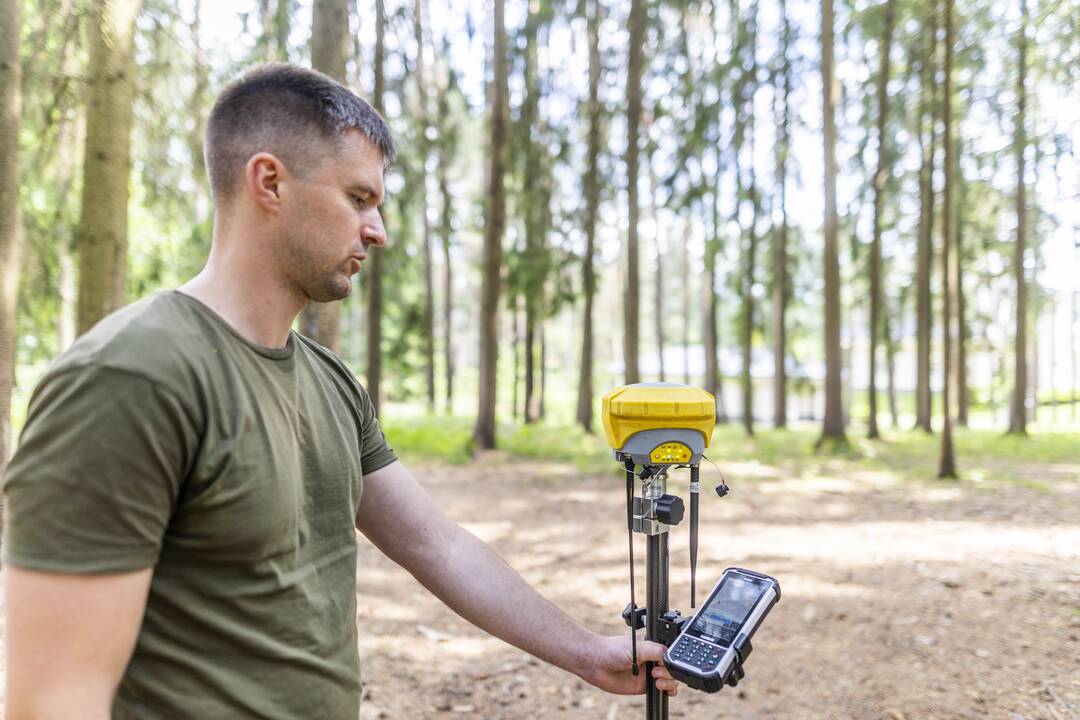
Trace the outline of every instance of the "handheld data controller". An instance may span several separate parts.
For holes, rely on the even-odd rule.
[[[674,677],[692,687],[707,692],[718,692],[725,683],[733,684],[738,681],[742,666],[752,649],[751,638],[780,596],[779,583],[772,577],[740,568],[728,568],[703,605],[683,629],[665,655],[665,666]]]
[[[605,433],[615,459],[625,470],[626,506],[630,576],[630,601],[622,615],[631,630],[632,670],[638,675],[635,631],[644,627],[646,639],[666,645],[665,664],[673,676],[692,687],[714,693],[725,684],[734,685],[745,676],[744,662],[751,650],[750,638],[780,595],[779,584],[773,578],[746,570],[729,567],[700,610],[687,617],[669,606],[669,532],[684,519],[683,499],[668,492],[669,471],[689,468],[689,514],[690,607],[695,609],[700,491],[700,465],[715,425],[715,397],[701,389],[672,383],[640,383],[617,388],[603,397],[602,413]],[[646,720],[668,720],[668,696],[657,688],[651,674],[654,663],[646,662]],[[646,535],[646,571],[647,601],[644,607],[637,605],[635,591],[634,534]],[[722,477],[716,492],[722,498],[730,491]]]

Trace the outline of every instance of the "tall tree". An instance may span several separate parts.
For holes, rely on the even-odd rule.
[[[925,30],[922,34],[926,45],[921,57],[920,96],[916,126],[921,155],[921,164],[919,175],[920,212],[917,239],[916,312],[916,426],[928,433],[932,432],[930,373],[931,368],[932,320],[931,282],[933,259],[933,223],[935,196],[933,190],[933,174],[936,145],[935,115],[933,110],[936,104],[935,60],[937,43],[937,16],[935,0],[928,0],[928,11],[924,20]]]
[[[869,262],[870,286],[869,361],[869,399],[868,438],[875,439],[880,437],[877,421],[877,357],[878,339],[881,323],[882,290],[881,285],[882,264],[881,255],[882,214],[884,205],[884,194],[890,159],[887,146],[888,86],[890,70],[890,58],[895,12],[895,0],[885,0],[884,7],[885,20],[882,37],[877,94],[878,109],[877,124],[878,158],[873,182],[874,192],[874,209],[873,234]]]
[[[957,475],[952,433],[953,422],[952,411],[955,406],[953,396],[956,391],[956,371],[953,355],[953,346],[956,339],[954,317],[957,304],[957,291],[959,272],[955,241],[955,208],[953,202],[955,157],[955,147],[952,140],[952,76],[954,49],[953,0],[944,0],[945,49],[943,71],[944,76],[942,105],[944,162],[945,169],[942,210],[943,346],[943,426],[938,478],[956,479]]]
[[[492,450],[496,443],[496,426],[495,419],[498,311],[502,264],[502,243],[505,221],[505,201],[504,178],[507,166],[508,142],[508,72],[507,41],[504,22],[504,0],[494,0],[493,79],[490,96],[490,152],[485,203],[485,224],[483,250],[483,275],[481,299],[479,367],[479,398],[478,415],[474,434],[478,447]]]
[[[774,104],[777,108],[776,112],[778,131],[776,147],[776,171],[777,203],[780,217],[778,226],[773,229],[772,335],[774,354],[773,396],[774,406],[773,411],[775,427],[782,428],[787,426],[787,383],[785,362],[786,350],[786,328],[785,315],[789,295],[787,249],[788,220],[786,206],[787,171],[790,148],[790,99],[792,80],[790,49],[792,41],[791,25],[786,0],[780,0],[781,35],[774,79]]]
[[[1027,49],[1026,27],[1028,16],[1026,0],[1020,0],[1020,20],[1016,43],[1018,61],[1016,93],[1017,109],[1014,121],[1014,150],[1017,168],[1016,206],[1016,237],[1014,249],[1013,268],[1016,286],[1015,298],[1014,381],[1010,407],[1009,433],[1026,435],[1027,417],[1027,375],[1028,371],[1026,358],[1027,344],[1026,328],[1027,296],[1024,264],[1026,220],[1025,156],[1027,146],[1026,121],[1026,95]]]
[[[599,32],[601,8],[601,0],[588,0],[588,16],[587,20],[589,93],[586,109],[588,126],[587,135],[587,164],[584,184],[586,208],[584,217],[586,244],[585,255],[583,259],[583,314],[581,356],[576,419],[586,432],[592,432],[593,409],[593,305],[596,283],[594,264],[595,239],[600,190],[599,165],[599,154],[601,139],[601,106],[599,98],[599,87],[601,71],[601,59],[599,49]]]
[[[139,0],[116,0],[91,5],[87,131],[83,169],[84,176],[80,217],[76,232],[76,243],[79,255],[80,273],[77,328],[80,335],[88,330],[102,318],[125,304],[127,277],[127,219],[130,166],[130,144],[135,86],[134,33]]]
[[[275,37],[275,51],[276,59],[280,61],[288,61],[289,57],[288,38],[290,30],[290,26],[293,0],[277,0],[274,19]]]
[[[314,0],[311,42],[312,67],[342,83],[346,83],[346,67],[348,55],[350,50],[348,0]],[[341,306],[339,302],[320,303],[312,301],[304,310],[300,319],[300,329],[303,334],[335,352],[340,352],[341,324],[340,320]]]
[[[414,0],[414,25],[416,49],[415,76],[417,95],[416,120],[418,127],[417,142],[420,158],[418,164],[418,180],[416,195],[421,217],[423,272],[425,295],[423,309],[423,339],[425,378],[429,411],[433,412],[435,407],[434,290],[432,244],[428,215],[427,186],[428,177],[427,162],[430,155],[428,97],[428,82],[425,59],[424,21],[425,11],[423,0]]]
[[[545,313],[544,291],[547,273],[547,252],[544,237],[549,193],[545,177],[546,169],[543,164],[542,130],[539,111],[541,88],[539,80],[538,35],[542,22],[540,0],[529,0],[525,29],[525,50],[524,65],[525,95],[521,116],[525,156],[523,187],[524,191],[520,200],[524,207],[525,251],[522,272],[525,319],[524,337],[525,393],[525,423],[535,422],[541,416],[542,396],[539,380],[543,356],[540,352],[541,363],[537,363],[538,330]]]
[[[384,248],[372,248],[367,284],[368,288],[366,355],[367,360],[366,375],[367,390],[376,411],[380,408],[381,398],[383,281],[384,269]],[[376,15],[375,22],[375,49],[373,63],[374,81],[372,103],[375,110],[381,114],[385,114],[384,100],[385,84],[385,35],[387,18],[385,8],[385,0],[375,0]]]
[[[841,387],[840,302],[840,286],[838,235],[838,220],[836,204],[836,184],[837,170],[835,150],[836,140],[835,117],[835,83],[833,73],[833,0],[822,0],[821,67],[823,94],[823,115],[825,206],[824,227],[825,244],[824,259],[825,300],[824,313],[824,345],[826,361],[825,400],[825,412],[822,435],[818,442],[819,447],[826,442],[846,442]]]
[[[960,269],[965,265],[964,244],[964,224],[961,219],[962,215],[954,210],[956,216],[954,232],[955,236],[955,252],[958,271],[955,278],[957,302],[956,306],[958,333],[957,340],[957,403],[956,424],[961,427],[968,427],[970,392],[968,381],[967,341],[970,334],[966,317],[966,301],[963,282],[963,273]],[[957,123],[957,137],[954,141],[956,148],[954,156],[954,166],[952,170],[956,182],[957,206],[964,207],[967,199],[967,187],[959,163],[960,157],[963,153],[963,143],[959,135],[959,126],[962,121]]]
[[[21,103],[21,75],[20,42],[21,23],[20,0],[1,0],[0,5],[0,144],[0,477],[6,467],[11,441],[11,398],[15,377],[16,304],[19,269],[23,236],[18,210],[19,162],[18,158]]]
[[[741,70],[737,85],[736,118],[737,135],[739,128],[749,141],[748,156],[748,182],[746,188],[746,198],[739,198],[740,209],[744,199],[749,200],[751,211],[749,226],[743,229],[744,240],[742,255],[743,266],[740,281],[742,300],[740,331],[740,342],[742,353],[741,385],[742,393],[742,416],[744,428],[748,434],[752,435],[754,418],[752,372],[752,344],[755,321],[755,304],[754,291],[758,237],[757,230],[760,203],[755,171],[755,123],[754,98],[757,88],[757,1],[753,0],[749,7],[747,17],[741,20],[740,40],[738,44]],[[741,142],[736,141],[736,153],[740,152]]]
[[[450,194],[449,172],[456,155],[460,132],[457,124],[453,118],[452,101],[457,94],[456,76],[452,68],[446,67],[445,73],[440,74],[446,79],[436,82],[437,98],[437,180],[441,202],[439,226],[443,253],[443,281],[444,293],[443,316],[443,344],[445,379],[445,410],[450,415],[453,411],[453,380],[455,369],[453,346],[453,281],[451,255],[453,232],[453,205]],[[449,50],[444,46],[444,56],[449,55]]]
[[[624,296],[624,357],[626,383],[631,384],[639,382],[640,378],[638,363],[639,345],[639,273],[638,224],[639,210],[638,187],[639,131],[643,100],[642,78],[646,16],[646,0],[631,0],[629,23],[629,56],[627,80],[627,143],[625,155],[628,197],[627,275]]]

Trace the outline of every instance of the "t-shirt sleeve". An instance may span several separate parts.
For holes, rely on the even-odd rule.
[[[369,474],[396,461],[398,458],[388,442],[382,430],[373,403],[364,389],[361,394],[363,427],[361,441],[361,470],[363,474]]]
[[[2,481],[6,515],[3,537],[3,561],[21,567],[50,572],[95,573],[132,571],[154,565],[198,441],[194,421],[175,395],[134,372],[97,365],[87,365],[48,374],[35,391],[19,447]]]

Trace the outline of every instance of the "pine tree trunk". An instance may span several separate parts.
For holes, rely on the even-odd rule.
[[[435,406],[434,292],[432,239],[428,216],[427,187],[428,176],[427,161],[430,154],[430,144],[427,137],[429,123],[428,106],[428,84],[425,65],[424,18],[423,0],[414,0],[414,25],[416,48],[415,75],[417,91],[417,106],[416,119],[419,128],[418,149],[420,154],[419,165],[419,182],[416,191],[421,218],[423,261],[423,271],[425,294],[423,313],[425,377],[429,412],[434,412]]]
[[[897,393],[895,381],[895,360],[897,348],[896,339],[893,335],[892,316],[886,303],[884,308],[882,328],[886,352],[887,388],[891,426],[894,430],[899,428],[898,406]],[[904,304],[902,299],[898,304],[897,315]]]
[[[869,265],[870,277],[870,297],[868,394],[869,398],[868,439],[880,438],[877,420],[877,355],[878,339],[881,323],[882,290],[881,285],[881,237],[885,187],[890,159],[888,153],[886,129],[888,114],[888,85],[890,70],[890,55],[895,14],[895,0],[885,0],[885,26],[882,39],[877,93],[878,106],[877,129],[878,147],[877,170],[874,177],[874,213],[873,238],[870,251]]]
[[[20,114],[21,110],[21,61],[20,56],[21,0],[0,0],[0,134],[0,478],[6,467],[12,444],[11,417],[11,402],[15,379],[16,333],[16,306],[23,239],[18,200]]]
[[[845,437],[841,387],[840,290],[838,234],[838,221],[836,203],[836,183],[837,171],[835,151],[836,139],[835,118],[835,92],[833,72],[833,0],[822,0],[821,67],[823,90],[825,205],[824,231],[825,239],[824,264],[825,296],[824,319],[824,346],[826,361],[825,400],[825,413],[822,435],[818,442],[819,447],[826,440],[843,441]]]
[[[532,0],[528,5],[525,33],[525,97],[522,109],[521,121],[527,136],[525,177],[528,187],[521,197],[525,214],[525,233],[526,256],[524,300],[525,308],[525,423],[533,423],[539,418],[540,412],[537,354],[537,327],[542,317],[544,282],[541,260],[543,241],[544,201],[547,195],[540,190],[543,173],[538,123],[540,94],[538,75],[538,55],[537,40],[539,7],[536,1]]]
[[[507,42],[504,23],[504,0],[494,0],[493,85],[491,95],[490,124],[490,155],[485,202],[485,225],[483,249],[483,278],[481,294],[478,415],[474,434],[478,448],[493,449],[496,443],[496,392],[498,311],[502,262],[502,242],[505,220],[504,178],[507,162],[508,122],[507,91]]]
[[[289,61],[288,38],[290,30],[290,7],[292,0],[277,0],[275,19],[274,18],[276,59],[280,61]]]
[[[139,0],[116,0],[93,5],[90,27],[90,54],[86,145],[83,168],[84,177],[80,218],[76,234],[80,265],[80,276],[77,325],[79,334],[84,333],[100,320],[126,303],[127,265],[127,213],[130,167],[130,144],[135,86],[134,38],[135,20],[139,6]]]
[[[682,305],[683,309],[682,336],[681,340],[683,355],[683,384],[690,385],[690,337],[691,315],[691,264],[689,236],[690,230],[689,223],[684,220],[682,224],[682,261],[680,286],[682,291]]]
[[[661,224],[659,203],[657,202],[658,186],[651,155],[647,158],[650,195],[650,205],[656,233],[654,245],[655,249],[654,304],[655,339],[657,350],[660,382],[666,382],[666,371],[664,358],[665,340],[665,322],[663,297],[665,290],[662,280],[666,271],[665,256],[665,230]]]
[[[512,369],[512,395],[511,400],[512,418],[515,422],[520,418],[519,391],[521,376],[521,307],[521,296],[514,296],[512,302],[511,325],[512,329],[511,352],[513,360]]]
[[[204,141],[206,122],[205,102],[209,85],[209,62],[201,38],[202,12],[202,0],[195,0],[194,9],[194,21],[191,28],[195,59],[195,82],[190,109],[194,122],[189,140],[195,183],[193,208],[194,212],[193,223],[200,233],[210,213],[210,199],[207,172],[204,154]],[[209,238],[205,238],[205,245],[209,247]]]
[[[920,214],[918,229],[916,296],[917,347],[916,352],[916,427],[932,433],[932,404],[930,383],[932,338],[932,305],[931,282],[933,262],[933,227],[935,196],[933,190],[933,174],[936,143],[934,112],[936,93],[934,80],[936,47],[937,19],[936,4],[931,0],[929,15],[925,21],[927,29],[924,33],[928,46],[923,58],[919,112],[919,139],[922,161],[919,174]]]
[[[444,338],[443,343],[445,378],[445,413],[453,414],[453,380],[455,368],[452,342],[453,292],[452,266],[451,259],[452,225],[451,205],[447,165],[449,161],[444,152],[440,157],[438,168],[438,181],[440,196],[442,203],[441,209],[440,230],[443,252],[444,290],[443,326]]]
[[[954,396],[957,389],[955,360],[953,356],[954,343],[957,339],[954,316],[957,305],[957,293],[959,270],[955,242],[955,208],[953,203],[955,160],[955,149],[952,139],[952,75],[954,48],[953,0],[944,0],[945,46],[943,95],[942,102],[944,159],[945,173],[942,208],[943,330],[943,428],[938,477],[942,479],[955,479],[957,475],[955,456],[952,436]]]
[[[311,44],[312,67],[342,83],[346,83],[346,61],[350,48],[347,0],[315,0],[313,4],[313,14]],[[300,329],[303,334],[336,353],[340,353],[341,330],[340,325],[341,304],[337,302],[321,303],[311,301],[300,316]]]
[[[594,264],[595,238],[600,188],[598,161],[599,157],[601,110],[599,98],[599,84],[602,67],[599,50],[599,33],[601,0],[589,0],[587,24],[589,61],[589,97],[586,110],[588,118],[587,151],[587,169],[584,181],[586,207],[585,220],[586,251],[583,260],[583,285],[584,299],[581,354],[576,420],[586,432],[592,433],[593,407],[593,303],[595,291],[595,277]]]
[[[367,323],[367,346],[366,389],[377,413],[381,403],[381,357],[383,281],[384,253],[386,248],[372,247],[370,251],[369,270],[367,278],[368,290]],[[374,83],[372,102],[374,109],[381,114],[385,113],[384,102],[385,30],[386,24],[385,0],[375,0],[376,16],[376,25],[375,52],[373,61]],[[278,0],[284,4],[286,0]]]
[[[756,44],[757,4],[752,3],[748,19],[748,70],[749,80],[744,86],[745,95],[743,108],[746,115],[746,130],[749,141],[749,181],[748,190],[752,211],[747,243],[743,279],[743,306],[741,336],[743,359],[742,377],[743,423],[746,434],[753,435],[754,413],[752,367],[752,344],[756,307],[753,289],[755,283],[760,203],[756,181],[755,158],[755,144],[756,140],[754,98],[757,87],[757,48]]]
[[[1014,149],[1017,167],[1016,211],[1017,225],[1013,264],[1016,286],[1016,306],[1014,348],[1014,385],[1011,398],[1009,433],[1026,435],[1027,415],[1026,401],[1027,395],[1027,369],[1026,354],[1027,350],[1026,321],[1027,307],[1024,263],[1026,219],[1025,160],[1027,141],[1025,125],[1026,93],[1026,54],[1027,50],[1026,27],[1028,13],[1026,0],[1021,0],[1021,20],[1017,42],[1018,59],[1017,90],[1017,111],[1014,123]]]
[[[627,145],[625,157],[627,172],[628,206],[627,272],[624,302],[624,359],[626,370],[626,384],[632,384],[640,381],[638,364],[639,346],[639,275],[638,224],[639,210],[638,187],[639,127],[642,110],[642,74],[644,59],[646,0],[631,0],[629,23],[629,57],[627,83]]]
[[[772,332],[774,348],[773,407],[774,425],[777,429],[787,427],[787,395],[785,358],[786,354],[786,329],[785,314],[789,295],[787,263],[787,242],[788,224],[786,208],[786,188],[788,156],[790,149],[790,116],[791,66],[789,56],[791,41],[791,29],[786,0],[781,0],[782,33],[780,54],[782,85],[777,153],[777,187],[780,216],[780,226],[774,229],[773,244]]]
[[[956,277],[957,313],[958,338],[957,345],[957,426],[968,427],[970,391],[968,386],[967,347],[969,331],[966,319],[966,308],[962,269],[964,265],[963,238],[964,225],[961,213],[954,209],[955,221],[955,238],[956,258],[958,269]],[[955,143],[957,150],[953,171],[956,182],[959,207],[965,207],[966,187],[959,164],[963,146],[958,137]]]

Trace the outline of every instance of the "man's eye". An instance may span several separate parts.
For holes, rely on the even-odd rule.
[[[358,208],[363,209],[366,205],[366,200],[358,196],[352,195],[352,200],[353,204]]]

